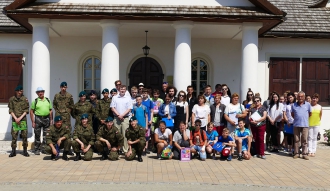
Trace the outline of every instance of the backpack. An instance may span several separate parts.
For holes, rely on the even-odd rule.
[[[38,98],[36,98],[35,101],[35,107],[34,107],[36,110],[37,101],[38,103]],[[44,97],[48,102],[50,105],[50,100],[46,97]]]

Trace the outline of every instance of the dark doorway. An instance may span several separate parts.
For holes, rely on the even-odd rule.
[[[138,86],[139,83],[144,83],[145,87],[151,87],[154,89],[161,89],[162,84],[164,76],[163,71],[160,65],[155,59],[148,57],[141,57],[134,62],[130,69],[129,76],[129,88],[133,86]]]

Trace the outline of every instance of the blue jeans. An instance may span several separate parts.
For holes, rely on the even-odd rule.
[[[200,159],[205,160],[206,158],[206,153],[205,149],[203,153],[202,150],[202,146],[193,145],[195,146],[191,147],[196,150],[198,153],[199,151]]]

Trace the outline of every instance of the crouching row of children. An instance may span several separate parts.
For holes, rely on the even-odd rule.
[[[166,129],[165,123],[161,122],[160,121],[159,128],[155,130],[155,140],[157,148],[157,154],[158,158],[162,159],[162,152],[165,148],[172,147],[172,154],[167,158],[171,159],[172,157],[176,159],[181,159],[181,150],[183,149],[190,148],[191,156],[193,158],[198,158],[203,161],[207,158],[211,158],[216,159],[216,155],[219,154],[221,159],[231,161],[233,157],[236,147],[237,155],[237,159],[240,161],[244,160],[249,160],[251,157],[250,151],[252,138],[250,130],[245,128],[245,124],[244,120],[238,120],[238,127],[231,135],[228,128],[224,128],[222,131],[222,135],[219,135],[217,131],[214,128],[213,123],[208,123],[207,127],[207,131],[201,130],[201,121],[196,119],[195,124],[195,129],[189,130],[184,122],[181,122],[179,130],[175,132],[173,137],[170,129]]]

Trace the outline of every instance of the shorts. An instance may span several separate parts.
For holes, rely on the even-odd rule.
[[[248,149],[248,145],[246,144],[242,144],[242,152],[245,151],[249,150]]]
[[[201,153],[202,147],[200,146],[195,145],[191,148],[193,148],[199,153],[200,157],[200,159],[206,159],[206,151],[202,152]]]

